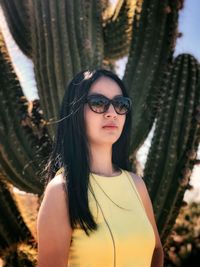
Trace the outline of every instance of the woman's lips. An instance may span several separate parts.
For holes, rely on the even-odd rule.
[[[117,129],[118,127],[114,125],[107,125],[102,127],[105,129]]]

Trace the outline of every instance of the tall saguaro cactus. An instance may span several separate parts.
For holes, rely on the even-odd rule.
[[[143,177],[147,185],[153,204],[159,230],[163,243],[166,239],[182,204],[183,194],[187,188],[192,169],[195,163],[200,136],[200,73],[199,64],[195,58],[186,54],[173,58],[173,51],[178,33],[177,24],[179,11],[183,6],[183,0],[162,0],[118,0],[114,10],[108,0],[95,1],[81,0],[70,1],[38,0],[0,0],[9,27],[13,37],[20,48],[33,62],[39,96],[39,100],[28,102],[23,95],[19,82],[13,70],[2,36],[0,38],[0,69],[2,74],[0,78],[0,135],[1,139],[0,174],[19,189],[41,195],[43,188],[43,182],[39,176],[44,161],[50,152],[54,130],[52,122],[57,119],[59,107],[67,84],[74,74],[83,69],[105,67],[114,69],[116,59],[127,56],[128,60],[123,78],[133,102],[133,125],[131,139],[131,153],[130,157],[133,161],[133,169],[137,171],[137,166],[134,165],[138,150],[146,138],[154,122],[156,127],[148,155]],[[9,209],[17,209],[10,199],[6,205],[0,205],[0,209],[7,215],[10,221]],[[0,250],[4,249],[4,237],[0,231]],[[0,191],[4,200],[7,191]],[[0,220],[0,230],[4,226]],[[12,239],[8,245],[12,246]],[[25,231],[28,239],[29,234]]]
[[[155,118],[157,109],[156,100],[159,91],[161,79],[160,78],[162,73],[165,69],[172,56],[174,40],[177,36],[177,27],[178,11],[180,8],[179,1],[144,1],[143,4],[142,11],[136,11],[136,16],[140,16],[139,22],[134,18],[133,25],[133,38],[125,71],[124,80],[125,83],[133,100],[135,111],[133,114],[133,126],[132,143],[133,151],[136,151],[144,141],[147,136]]]
[[[165,78],[161,86],[160,99],[157,115],[156,127],[144,172],[144,176],[154,207],[154,211],[156,215],[160,232],[165,238],[171,225],[177,215],[178,209],[181,204],[186,187],[187,188],[194,162],[193,161],[196,157],[196,152],[200,138],[199,118],[197,117],[200,107],[200,86],[199,81],[200,75],[199,71],[200,67],[197,61],[190,55],[185,54],[178,56],[165,74]]]
[[[5,172],[9,181],[15,186],[22,190],[38,194],[42,194],[42,184],[39,179],[38,165],[42,159],[39,151],[43,151],[43,155],[47,154],[49,150],[48,149],[50,142],[45,129],[42,124],[41,118],[34,113],[34,107],[32,110],[32,116],[29,115],[27,109],[28,103],[23,94],[22,90],[11,65],[7,51],[1,35],[0,36],[0,69],[1,73],[0,78],[0,100],[1,98],[0,113],[1,124],[0,131],[0,138],[2,145],[0,157],[1,161],[1,165]],[[29,103],[33,105],[37,103]]]
[[[58,106],[60,105],[64,89],[67,83],[72,77],[76,73],[82,69],[90,67],[101,67],[103,59],[103,34],[101,22],[101,7],[98,1],[84,1],[80,0],[74,1],[32,1],[32,13],[30,17],[31,25],[32,48],[33,50],[32,57],[35,67],[36,79],[39,85],[38,89],[41,103],[47,120],[51,120],[57,118]]]

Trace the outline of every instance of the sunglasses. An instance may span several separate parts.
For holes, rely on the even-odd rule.
[[[130,98],[122,96],[116,96],[112,99],[110,99],[102,95],[98,94],[88,95],[86,102],[89,106],[92,111],[99,114],[105,113],[109,108],[110,104],[112,104],[117,114],[122,115],[127,114],[131,109],[131,105],[132,103]]]

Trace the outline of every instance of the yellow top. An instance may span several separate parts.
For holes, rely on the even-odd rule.
[[[155,244],[155,237],[153,228],[145,212],[143,204],[132,177],[129,172],[121,169],[121,174],[117,176],[111,177],[100,176],[93,173],[90,174],[90,182],[92,190],[88,189],[89,206],[98,226],[97,231],[91,232],[89,238],[82,229],[75,229],[72,233],[72,241],[70,247],[68,262],[68,267],[150,267]],[[93,193],[97,199],[94,198]]]

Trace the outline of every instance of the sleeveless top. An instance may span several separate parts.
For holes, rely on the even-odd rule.
[[[89,206],[91,211],[98,226],[97,230],[92,232],[91,231],[88,237],[80,227],[73,230],[67,265],[69,267],[150,267],[155,244],[155,237],[153,228],[146,214],[143,204],[132,177],[129,172],[121,169],[121,174],[111,177],[106,177],[91,173],[89,178],[90,184],[88,191]],[[59,170],[56,174],[63,171]]]

